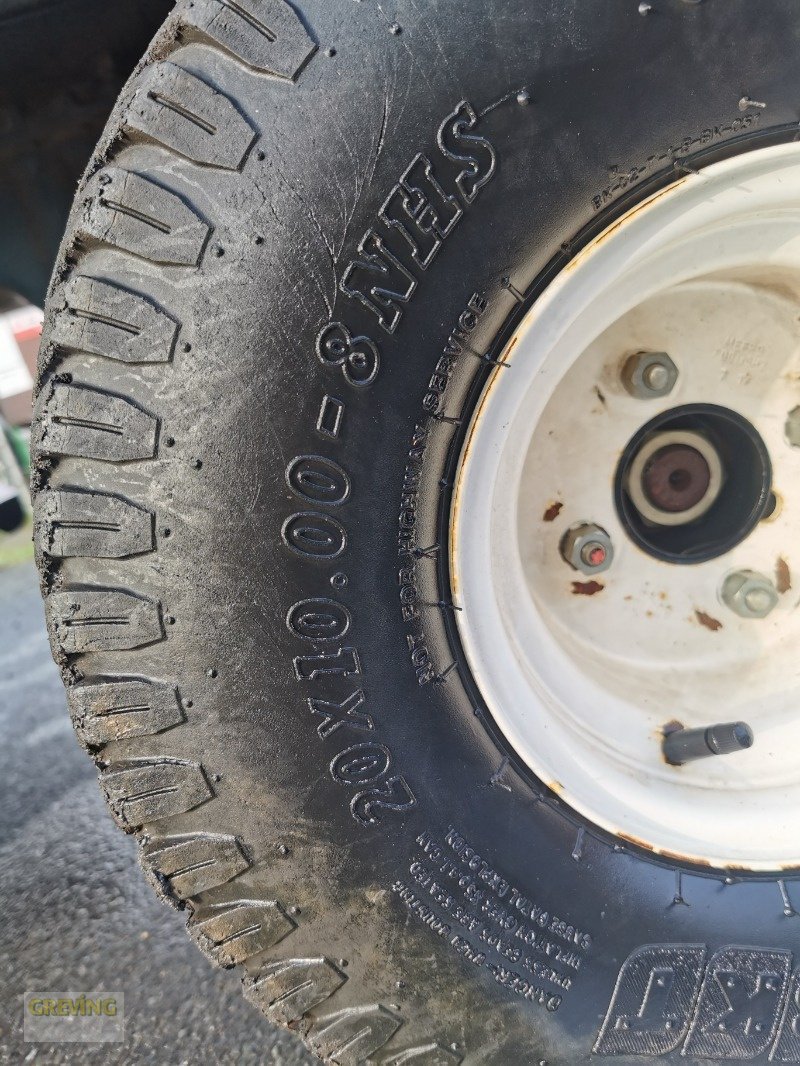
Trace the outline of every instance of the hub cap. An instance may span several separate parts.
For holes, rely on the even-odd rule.
[[[451,574],[462,643],[477,684],[505,738],[540,779],[589,820],[650,850],[696,862],[761,870],[800,865],[800,576],[800,480],[800,149],[793,144],[742,155],[681,179],[613,224],[568,266],[529,311],[492,375],[473,417],[460,463],[452,512]],[[665,731],[743,721],[753,729],[753,747],[678,766],[667,763],[662,748]]]

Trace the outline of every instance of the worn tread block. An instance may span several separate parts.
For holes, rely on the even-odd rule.
[[[148,870],[158,879],[166,879],[172,892],[180,899],[187,899],[202,892],[226,883],[246,870],[251,865],[236,837],[231,836],[208,834],[203,833],[184,837],[162,839],[148,846],[143,852],[143,862]]]
[[[157,418],[124,397],[91,387],[55,381],[41,403],[36,444],[45,453],[120,462],[147,459],[155,456],[158,428]]]
[[[242,963],[252,956],[275,946],[296,928],[296,924],[284,911],[277,901],[242,900],[232,904],[225,904],[207,909],[193,916],[188,927],[190,932],[203,950],[222,965],[229,967]]]
[[[49,490],[37,500],[37,524],[41,530],[46,553],[53,557],[110,558],[124,558],[153,551],[155,544],[154,519],[152,512],[116,495],[82,490]]]
[[[62,347],[108,358],[131,364],[164,363],[172,359],[179,326],[175,320],[147,297],[116,284],[82,275],[70,277],[65,287],[62,307],[55,319],[51,335],[52,340]]]
[[[287,959],[269,966],[255,979],[246,979],[244,983],[244,994],[272,1020],[288,1025],[299,1021],[309,1011],[330,997],[347,979],[346,975],[327,958],[304,958],[300,959]]]
[[[340,1066],[357,1066],[365,1062],[390,1040],[402,1025],[402,1019],[381,1005],[375,1004],[363,1007],[345,1009],[320,1019],[311,1034],[311,1044],[320,1056]]]
[[[126,126],[147,136],[196,163],[233,171],[241,169],[255,140],[256,131],[228,97],[194,75],[169,62],[162,62],[146,69],[139,78],[139,88],[126,115]]]
[[[74,726],[81,742],[87,747],[100,747],[110,742],[127,738],[154,735],[170,729],[186,720],[181,704],[177,688],[168,682],[124,677],[93,684],[82,684],[68,689],[68,700]]]
[[[210,227],[180,196],[149,179],[118,167],[107,167],[92,179],[87,189],[88,195],[80,227],[85,235],[156,263],[168,265],[198,266],[210,234]]]
[[[285,0],[195,0],[189,16],[191,25],[256,71],[294,80],[317,49],[296,12]]]
[[[137,828],[147,823],[182,814],[203,804],[214,795],[200,763],[165,760],[143,760],[109,768],[101,773],[100,782],[115,819],[125,828]]]
[[[131,650],[163,639],[164,631],[160,607],[156,601],[122,590],[106,588],[76,588],[50,594],[45,601],[46,614],[52,642],[64,654],[75,654],[98,651]]]
[[[463,1060],[462,1056],[435,1043],[428,1044],[406,1049],[385,1060],[385,1066],[458,1066]]]

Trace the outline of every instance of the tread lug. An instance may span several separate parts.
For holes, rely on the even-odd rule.
[[[167,880],[172,891],[179,899],[187,899],[207,890],[226,883],[246,870],[251,865],[236,837],[231,836],[208,834],[203,833],[185,837],[167,838],[154,842],[145,848],[142,855],[143,864],[156,878]]]
[[[244,900],[232,904],[226,904],[204,910],[190,919],[189,930],[202,949],[214,959],[227,967],[239,964],[256,954],[274,947],[296,928],[296,924],[275,901]]]
[[[47,492],[37,500],[36,513],[37,525],[41,530],[46,553],[53,557],[110,558],[123,558],[150,552],[155,548],[154,517],[151,512],[119,496],[85,490],[53,490]]]
[[[138,131],[196,163],[233,171],[241,169],[255,140],[256,132],[228,97],[194,75],[171,63],[163,62],[146,69],[140,77],[140,86],[127,113],[126,124],[128,128]]]
[[[53,341],[62,347],[132,364],[165,363],[172,359],[179,326],[176,321],[147,298],[120,286],[79,274],[71,278],[65,286],[64,303],[55,321],[51,336]]]
[[[100,782],[115,819],[124,827],[137,828],[147,823],[185,813],[203,804],[213,796],[213,791],[199,763],[160,759],[138,761],[111,767],[100,774]]]
[[[52,643],[63,654],[76,654],[96,651],[129,650],[159,641],[165,637],[160,607],[156,601],[122,590],[103,588],[64,590],[50,594],[45,601],[46,616]]]
[[[339,1066],[360,1066],[389,1041],[402,1025],[402,1019],[381,1005],[376,1004],[364,1007],[345,1009],[319,1020],[311,1035],[311,1043],[321,1057]]]
[[[275,75],[293,81],[317,49],[296,12],[285,0],[195,0],[191,14],[191,24],[205,35],[257,71]]]
[[[67,692],[73,723],[84,746],[99,747],[113,741],[134,737],[154,735],[170,729],[186,720],[176,687],[168,682],[131,678],[119,678],[99,683],[74,686]]]
[[[156,453],[158,419],[124,397],[86,386],[55,382],[47,393],[40,407],[36,446],[45,453],[120,462],[153,458]]]
[[[149,179],[118,167],[106,167],[90,183],[82,223],[82,232],[89,237],[160,264],[194,266],[199,264],[210,234],[210,228],[180,196]]]
[[[245,979],[244,988],[246,997],[263,1011],[270,1020],[288,1025],[300,1021],[306,1013],[330,997],[347,979],[346,975],[328,959],[322,958],[288,959],[268,966],[256,979]]]

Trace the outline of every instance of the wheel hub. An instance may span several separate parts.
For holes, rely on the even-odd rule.
[[[642,488],[649,503],[658,511],[681,515],[684,521],[691,521],[686,516],[702,503],[705,509],[714,502],[709,491],[711,484],[711,465],[704,456],[701,448],[685,443],[668,443],[657,441],[659,446],[645,466],[641,480]]]
[[[623,453],[617,472],[615,495],[622,522],[627,534],[644,550],[664,560],[679,563],[698,563],[728,552],[751,532],[769,507],[773,469],[769,452],[755,426],[734,410],[709,404],[692,404],[666,410],[639,428]]]

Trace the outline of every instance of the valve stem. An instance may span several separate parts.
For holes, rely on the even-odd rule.
[[[673,765],[682,765],[686,763],[713,756],[729,754],[751,747],[754,742],[754,736],[750,727],[744,722],[734,722],[689,729],[677,729],[664,735],[662,749],[666,761]]]

